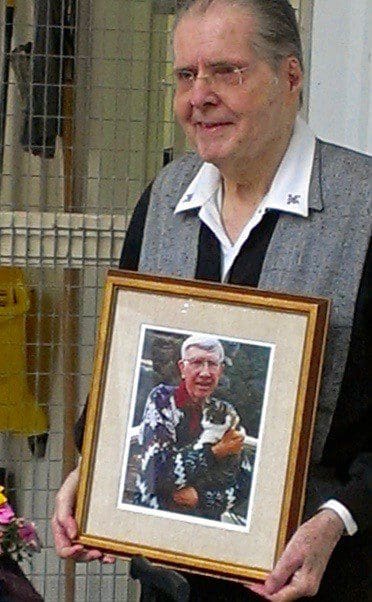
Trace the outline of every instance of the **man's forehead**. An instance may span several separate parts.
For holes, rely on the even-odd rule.
[[[176,27],[174,34],[174,57],[176,63],[193,58],[194,63],[200,59],[209,63],[224,61],[230,63],[232,58],[239,60],[243,54],[253,50],[251,42],[255,40],[256,26],[256,20],[243,8],[238,6],[225,8],[223,4],[217,9],[213,5],[204,13],[198,13],[191,11],[183,16]]]
[[[202,349],[202,348],[195,345],[192,345],[185,350],[185,355],[187,358],[201,356],[214,356],[218,358],[220,353],[216,350],[210,349],[212,350]]]
[[[189,19],[196,21],[200,23],[203,21],[207,22],[211,19],[216,19],[216,16],[223,23],[228,23],[232,20],[242,21],[242,18],[248,18],[250,22],[257,23],[256,11],[249,6],[238,3],[231,2],[228,0],[214,0],[209,6],[204,7],[197,3],[196,3],[180,16],[177,21],[176,28],[177,31],[179,24]]]

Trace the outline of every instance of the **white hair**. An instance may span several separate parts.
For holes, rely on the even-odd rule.
[[[181,349],[181,357],[184,361],[187,349],[194,346],[207,351],[214,352],[218,353],[220,363],[224,362],[225,356],[224,349],[220,341],[216,338],[211,336],[205,335],[193,335],[184,340]]]

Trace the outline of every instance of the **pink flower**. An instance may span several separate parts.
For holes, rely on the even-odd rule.
[[[0,524],[8,524],[11,522],[15,515],[11,507],[8,503],[4,503],[4,504],[0,506]]]
[[[34,523],[26,521],[23,517],[17,518],[12,508],[6,501],[4,502],[5,497],[2,493],[3,488],[0,487],[0,556],[5,553],[10,555],[14,560],[18,561],[21,559],[30,558],[34,552],[40,552],[42,547],[41,542],[37,534]]]
[[[41,543],[37,533],[35,527],[34,523],[30,523],[22,521],[22,523],[19,527],[18,531],[19,535],[24,542],[33,550],[40,553],[41,547]]]
[[[23,522],[23,524],[19,525],[19,527],[18,531],[21,538],[27,543],[35,539],[36,535],[36,532],[33,524],[31,523]]]

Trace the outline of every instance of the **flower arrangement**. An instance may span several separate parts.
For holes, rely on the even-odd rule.
[[[0,486],[0,555],[7,554],[17,561],[21,561],[25,559],[30,559],[35,552],[40,552],[41,548],[41,543],[36,531],[34,523],[25,521],[25,519],[16,517],[13,510],[4,494],[4,487]]]

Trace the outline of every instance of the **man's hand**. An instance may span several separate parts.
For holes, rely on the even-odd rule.
[[[174,492],[173,495],[173,500],[177,506],[182,506],[188,508],[195,508],[198,504],[199,501],[198,494],[194,487],[188,486]]]
[[[228,456],[232,455],[236,455],[240,453],[243,448],[244,436],[235,429],[231,428],[224,434],[221,440],[212,447],[212,451],[216,459],[222,459]]]
[[[114,558],[107,555],[103,555],[99,550],[88,550],[81,545],[71,543],[77,534],[77,525],[73,515],[76,497],[77,488],[79,477],[79,467],[69,474],[56,496],[54,514],[52,518],[52,529],[56,552],[60,557],[65,559],[70,558],[77,561],[86,562],[98,559],[105,563],[114,563]]]
[[[272,602],[289,602],[304,597],[313,597],[318,591],[321,580],[331,555],[344,530],[344,524],[337,514],[330,510],[324,509],[300,526],[289,542],[280,559],[264,584],[249,586],[251,590]]]

